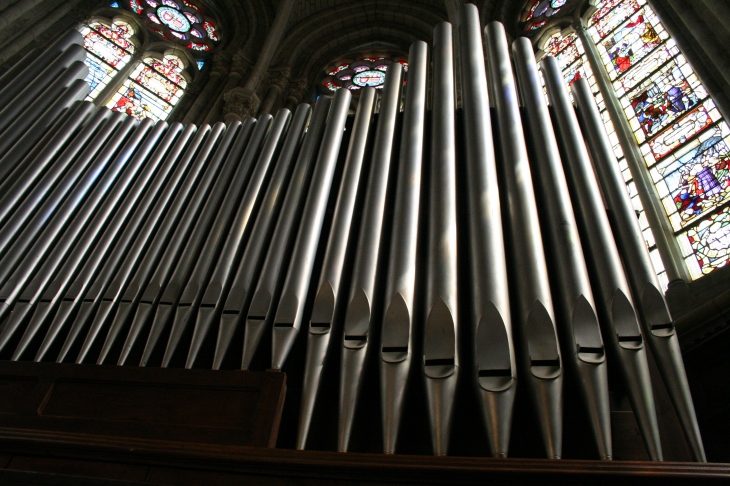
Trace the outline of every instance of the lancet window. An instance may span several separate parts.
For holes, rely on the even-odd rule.
[[[647,171],[676,238],[686,265],[692,278],[698,278],[730,262],[730,129],[695,73],[646,0],[607,0],[598,3],[596,11],[585,21],[586,37],[595,47],[628,122],[645,163],[643,170]],[[662,265],[630,171],[605,108],[580,39],[572,29],[564,29],[546,37],[538,44],[546,54],[556,55],[568,84],[581,77],[588,78],[599,104],[646,239],[661,280],[667,281],[660,270]]]

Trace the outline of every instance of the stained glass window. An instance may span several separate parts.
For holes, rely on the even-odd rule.
[[[603,1],[589,23],[588,33],[595,43],[628,119],[673,229],[678,238],[691,274],[697,278],[727,263],[730,241],[727,224],[730,199],[728,163],[730,159],[730,130],[691,67],[645,0]]]
[[[402,65],[405,73],[408,69],[408,65],[406,59],[388,59],[384,57],[362,57],[355,61],[351,61],[341,62],[325,71],[329,74],[321,81],[321,86],[330,91],[335,91],[344,87],[356,92],[364,87],[373,87],[377,89],[382,89],[384,85],[387,74],[388,67],[391,63],[396,62]]]
[[[553,18],[559,13],[564,11],[563,7],[571,0],[529,0],[526,4],[523,10],[522,20],[523,24],[523,30],[526,32],[536,31],[544,27],[550,23],[551,18]]]
[[[95,99],[99,94],[115,76],[120,68],[124,66],[130,61],[135,48],[130,39],[134,33],[132,27],[125,22],[117,21],[110,25],[105,25],[97,20],[81,27],[80,31],[84,38],[84,46],[87,51],[85,62],[90,69],[86,79],[90,87],[90,91],[86,99],[91,101]]]
[[[128,0],[129,7],[137,14],[146,18],[155,25],[150,27],[155,33],[171,41],[183,41],[183,45],[189,49],[200,51],[209,51],[221,39],[215,22],[211,19],[204,16],[199,8],[192,3],[182,0]]]
[[[184,93],[187,82],[182,76],[183,64],[179,57],[168,55],[162,60],[152,57],[145,58],[136,68],[118,91],[106,105],[114,111],[121,112],[137,118],[150,118],[154,120],[164,120]]]

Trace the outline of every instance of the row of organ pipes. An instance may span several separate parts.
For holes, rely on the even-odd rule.
[[[352,93],[344,89],[298,108],[233,123],[196,126],[136,119],[81,101],[88,92],[81,36],[71,31],[43,52],[32,51],[0,79],[0,352],[3,359],[128,365],[226,368],[226,358],[242,348],[241,369],[248,369],[261,344],[271,342],[271,369],[282,370],[299,335],[306,336],[306,360],[287,365],[304,369],[296,448],[305,449],[325,365],[340,353],[337,449],[347,452],[362,385],[368,353],[378,355],[383,452],[395,453],[406,393],[415,366],[426,390],[433,454],[447,455],[457,381],[466,380],[473,386],[493,457],[507,457],[517,383],[528,391],[547,458],[562,457],[563,382],[573,379],[588,417],[596,458],[612,459],[607,367],[618,369],[651,460],[663,460],[645,345],[651,349],[695,460],[706,460],[674,327],[591,91],[585,79],[566,87],[556,60],[548,56],[537,66],[530,41],[521,37],[509,46],[502,24],[490,23],[481,33],[476,6],[467,3],[459,9],[457,31],[460,48],[463,124],[457,133],[451,24],[436,25],[432,47],[420,41],[411,45],[406,86],[401,65],[391,64],[381,98],[373,88],[362,89],[354,118],[347,122]],[[467,241],[457,241],[457,201],[464,206]],[[457,162],[466,172],[465,194],[456,195]],[[467,279],[459,281],[457,261],[468,261]],[[547,105],[538,71],[542,72],[550,101]],[[472,296],[460,307],[459,292]]]

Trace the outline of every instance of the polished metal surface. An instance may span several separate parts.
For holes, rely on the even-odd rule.
[[[220,256],[207,286],[202,289],[203,293],[197,312],[197,319],[186,363],[186,368],[191,368],[194,364],[203,343],[214,324],[220,320],[226,298],[231,288],[238,263],[252,270],[255,275],[263,262],[261,258],[257,258],[265,244],[269,243],[286,192],[286,188],[294,166],[294,161],[304,135],[304,130],[311,114],[311,108],[307,105],[301,104],[297,109],[287,131],[286,137],[279,151],[280,138],[274,147],[268,146],[278,152],[264,150],[260,163],[275,164],[274,172],[264,195],[257,215],[253,215],[253,206],[260,195],[254,190],[257,183],[253,178],[234,217]],[[277,155],[279,160],[273,160]],[[255,222],[251,219],[255,216]]]
[[[276,308],[272,336],[272,350],[271,369],[281,369],[284,365],[304,319],[304,310],[317,251],[337,162],[351,98],[350,90],[340,90],[334,97],[317,159],[310,189],[302,215],[302,219],[292,254],[291,261],[282,290],[282,296]]]
[[[573,84],[572,91],[591,152],[594,169],[598,176],[605,202],[615,219],[613,227],[617,234],[617,242],[633,292],[634,300],[639,311],[644,336],[649,345],[692,451],[694,460],[706,463],[706,457],[673,321],[659,283],[632,204],[599,113],[589,86],[584,81]]]
[[[393,63],[389,67],[381,101],[378,119],[359,232],[344,323],[344,331],[341,355],[338,444],[338,451],[347,451],[362,381],[371,328],[379,318],[373,311],[382,296],[375,294],[377,273],[381,242],[385,227],[385,206],[395,133],[396,119],[399,110],[403,70],[399,64]]]
[[[221,363],[235,332],[241,321],[245,320],[242,361],[241,365],[242,369],[247,369],[264,333],[271,327],[281,291],[303,212],[305,198],[315,169],[314,165],[324,132],[325,126],[331,103],[329,98],[320,98],[314,110],[279,217],[273,236],[258,277],[253,275],[255,265],[253,260],[242,259],[229,294],[224,305],[214,359],[214,368]],[[264,258],[263,252],[259,254],[251,254],[251,258]]]
[[[464,126],[467,186],[468,194],[470,283],[474,301],[470,314],[470,330],[474,355],[474,369],[470,371],[470,379],[479,398],[491,454],[495,457],[507,457],[517,382],[517,373],[513,340],[506,261],[503,237],[503,228],[496,165],[482,36],[480,31],[478,11],[474,5],[465,5],[459,9],[458,26],[461,60],[462,95],[464,100]]]
[[[516,339],[519,344],[518,355],[521,379],[527,386],[539,421],[544,448],[548,458],[560,458],[562,453],[562,391],[563,367],[555,329],[555,320],[545,257],[530,169],[516,90],[504,27],[500,23],[492,22],[485,29],[489,67],[489,79],[497,112],[500,153],[498,157],[498,171],[505,182],[509,217],[505,224],[505,239],[510,245],[510,282],[514,289],[514,314],[512,318]]]
[[[599,459],[612,459],[612,444],[606,354],[601,336],[592,290],[558,146],[558,142],[546,103],[532,46],[527,38],[515,40],[513,46],[521,96],[525,108],[524,113],[530,128],[528,139],[532,149],[531,166],[537,197],[541,202],[541,229],[546,242],[546,257],[552,263],[549,267],[553,282],[558,332],[562,342],[563,357],[574,369],[574,378],[584,402],[584,408],[589,418]],[[561,142],[564,147],[580,142],[581,136],[575,117],[569,118],[573,110],[565,90],[559,69],[544,69],[544,77],[559,76],[547,82],[550,87],[559,87],[564,95],[560,100],[554,89],[549,93]],[[554,58],[548,58],[544,63],[555,62]]]
[[[572,143],[566,146],[566,156],[564,160],[564,167],[582,243],[586,250],[588,268],[598,281],[598,287],[594,293],[595,302],[603,332],[604,344],[610,347],[617,358],[614,362],[620,370],[642,435],[651,460],[663,460],[653,394],[643,336],[641,332],[630,289],[601,197],[599,188],[582,138],[575,135],[569,139]],[[556,81],[563,78],[554,62],[547,61],[543,66],[551,95],[555,97],[559,91]],[[560,131],[578,128],[574,125],[560,125]]]
[[[298,450],[305,448],[317,394],[331,336],[337,310],[342,308],[346,295],[341,289],[341,284],[345,259],[350,238],[353,213],[362,176],[361,171],[366,150],[376,96],[375,88],[364,88],[360,96],[345,161],[343,173],[317,289],[310,318],[304,374],[304,385],[300,410],[297,443]]]

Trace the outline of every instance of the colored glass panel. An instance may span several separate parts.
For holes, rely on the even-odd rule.
[[[184,15],[188,20],[191,24],[199,23],[199,21],[197,17],[191,13],[189,12],[183,12]]]
[[[216,30],[214,26],[211,22],[207,21],[205,21],[203,25],[208,34],[208,37],[213,41],[218,41],[219,37]]]
[[[85,81],[90,85],[90,91],[86,98],[89,101],[93,101],[104,88],[112,78],[116,75],[118,71],[99,59],[93,56],[88,56],[84,61],[89,68],[89,73],[85,79]]]
[[[143,12],[144,8],[141,4],[139,0],[130,0],[129,3],[132,10],[136,13],[141,15]]]
[[[120,8],[120,6],[118,2],[115,1],[110,3],[110,7],[115,8]]]
[[[728,242],[730,238],[730,208],[725,208],[714,213],[687,231],[680,235],[680,245],[685,254],[685,258],[693,278],[698,278],[730,263],[730,246]]]
[[[179,11],[167,6],[162,6],[157,9],[157,15],[161,22],[174,31],[182,32],[186,32],[190,29],[191,25],[187,18]]]
[[[190,42],[185,46],[188,48],[193,50],[204,51],[209,51],[210,47],[207,45],[194,42]]]
[[[199,71],[202,70],[205,64],[205,61],[201,60],[197,60],[196,62]]]
[[[589,31],[595,42],[604,38],[642,7],[637,0],[630,0],[619,2],[618,6],[612,9],[590,28]]]
[[[349,64],[342,64],[340,65],[339,65],[333,70],[328,73],[330,75],[334,75],[340,72],[349,68]]]
[[[353,79],[353,83],[359,86],[364,87],[369,86],[373,87],[377,87],[383,85],[385,81],[385,75],[383,72],[374,70],[366,70],[368,71],[363,71],[355,75]]]
[[[327,81],[323,83],[325,87],[332,91],[336,91],[341,88],[340,87],[340,86],[335,83],[331,81]]]

